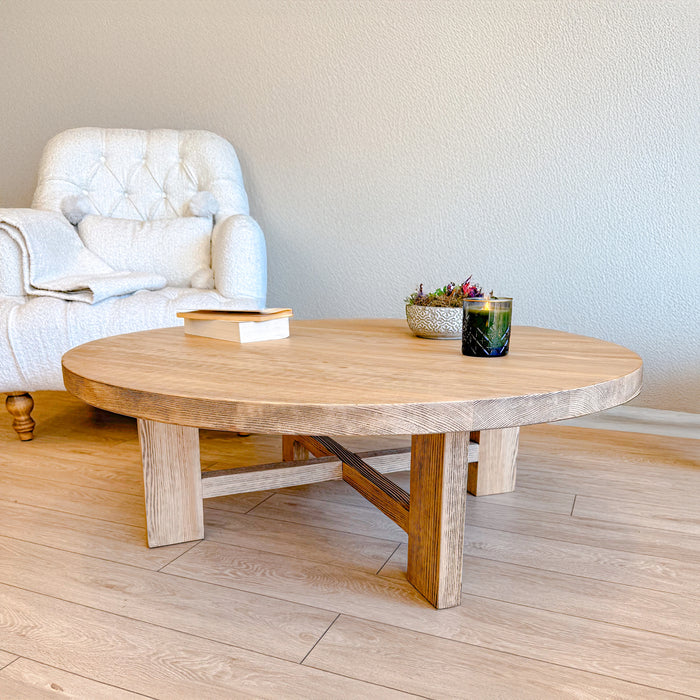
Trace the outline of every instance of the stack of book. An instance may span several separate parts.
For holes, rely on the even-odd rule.
[[[178,312],[177,316],[184,319],[184,329],[186,334],[231,341],[242,343],[285,338],[289,336],[289,318],[293,316],[291,308],[267,308],[266,309],[226,311],[212,310],[199,310],[187,312]]]

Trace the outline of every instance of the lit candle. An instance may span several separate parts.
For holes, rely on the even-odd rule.
[[[508,353],[509,348],[512,308],[512,298],[486,296],[463,300],[463,309],[462,355],[478,357],[494,357],[503,356]]]

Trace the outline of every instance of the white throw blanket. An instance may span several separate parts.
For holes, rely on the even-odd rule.
[[[73,226],[60,213],[31,209],[14,209],[0,209],[0,229],[8,234],[18,245],[21,253],[25,294],[35,296],[50,296],[93,304],[110,297],[119,296],[145,289],[153,290],[165,287],[166,279],[160,275],[122,271],[116,271],[84,246]]]

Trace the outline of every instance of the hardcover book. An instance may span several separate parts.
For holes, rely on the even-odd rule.
[[[291,308],[267,308],[266,309],[225,311],[215,310],[200,310],[188,312],[178,312],[177,316],[184,319],[184,329],[186,334],[242,343],[285,338],[289,336],[289,318],[293,316]]]

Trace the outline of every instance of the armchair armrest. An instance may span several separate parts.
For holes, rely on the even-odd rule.
[[[249,216],[238,213],[216,223],[212,236],[212,265],[215,287],[222,296],[240,301],[242,307],[253,308],[263,308],[266,302],[267,274],[266,247],[264,236],[258,224]]]
[[[20,250],[16,242],[0,227],[0,296],[25,296],[23,280],[22,261]]]

